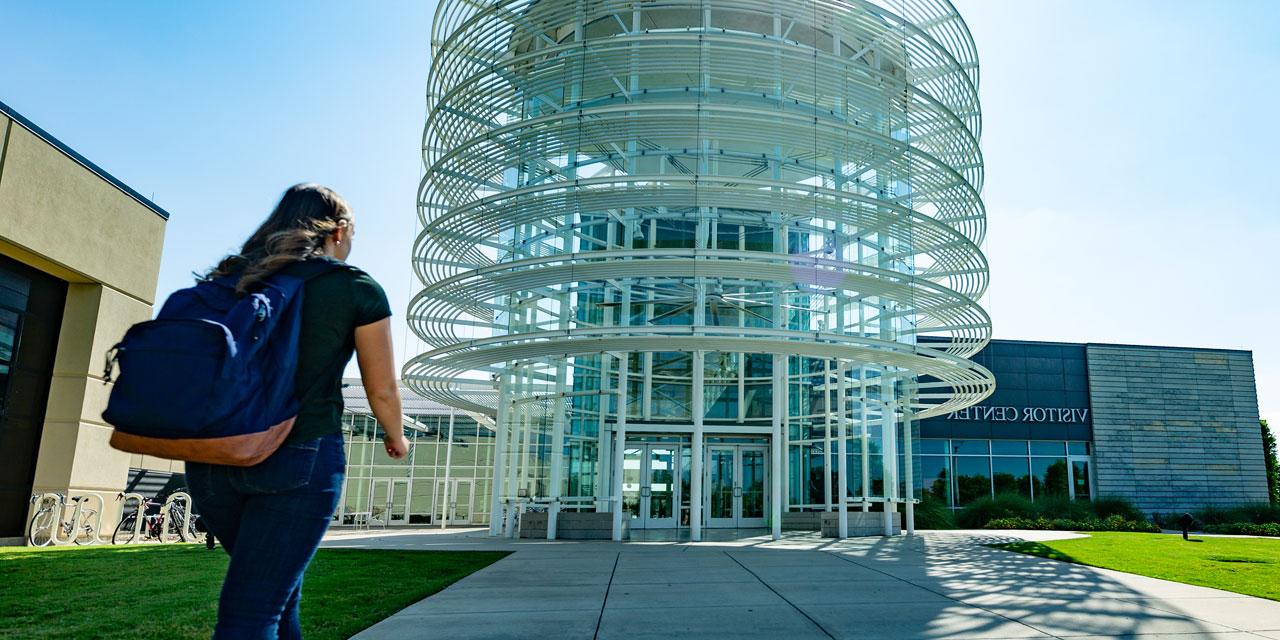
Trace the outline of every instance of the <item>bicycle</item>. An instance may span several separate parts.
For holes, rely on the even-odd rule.
[[[59,493],[52,494],[32,494],[31,504],[39,504],[39,508],[29,521],[26,538],[31,546],[43,547],[54,543],[60,529],[62,534],[77,545],[90,544],[95,540],[96,529],[93,523],[97,515],[97,510],[83,506],[80,507],[80,526],[77,530],[74,514],[71,520],[62,520],[67,506],[66,495]],[[80,503],[88,498],[82,496],[74,496],[70,499],[72,503]]]
[[[196,528],[200,515],[192,513],[190,521],[184,529],[183,524],[186,520],[186,509],[177,502],[168,503],[145,499],[136,511],[124,514],[112,535],[112,544],[128,544],[137,540],[140,533],[143,541],[155,540],[161,543],[182,541],[187,542],[199,542],[204,540],[204,534]],[[141,512],[143,519],[140,529],[137,519]],[[116,500],[122,500],[126,494],[119,493]],[[156,508],[156,513],[145,513],[152,508]],[[167,511],[162,508],[168,504]]]
[[[206,541],[207,532],[200,522],[200,515],[196,513],[190,513],[190,522],[186,521],[186,509],[181,503],[174,501],[170,507],[170,521],[175,529],[179,529],[178,534],[182,541],[192,543],[197,543]],[[182,528],[183,522],[188,522],[186,527]]]

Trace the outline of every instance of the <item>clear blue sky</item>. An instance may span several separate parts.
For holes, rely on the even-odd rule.
[[[1254,351],[1263,416],[1280,423],[1280,259],[1279,163],[1280,3],[1268,1],[956,0],[977,41],[981,64],[992,286],[988,301],[997,337],[1240,348]],[[306,180],[330,184],[351,200],[359,221],[353,261],[381,280],[401,317],[412,291],[408,257],[413,234],[433,2],[369,2],[171,3],[9,2],[0,46],[0,99],[170,211],[159,293],[165,296],[238,245],[290,183]]]

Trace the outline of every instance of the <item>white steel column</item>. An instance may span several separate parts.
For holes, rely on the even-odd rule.
[[[549,479],[550,485],[550,503],[548,507],[548,515],[546,537],[550,540],[555,540],[562,493],[564,434],[566,415],[566,401],[564,395],[566,389],[567,367],[563,358],[557,366],[557,376],[555,386],[556,397],[553,402],[553,416]]]
[[[704,434],[704,371],[705,351],[694,351],[692,355],[692,406],[693,432],[691,442],[690,533],[692,541],[696,542],[702,540],[703,464]]]
[[[896,500],[897,496],[897,422],[892,405],[885,403],[881,405],[882,427],[882,466],[884,493],[884,535],[889,536],[893,535],[893,523],[892,514],[897,512]]]
[[[609,401],[609,364],[611,356],[606,353],[602,353],[600,359],[600,387],[598,391],[598,415],[597,426],[598,430],[596,463],[597,467],[597,479],[595,493],[597,498],[596,507],[597,511],[608,511],[610,507],[610,502],[607,498],[610,485],[610,465],[612,458],[610,452],[610,433],[607,423],[607,409]]]
[[[864,513],[869,511],[869,503],[867,499],[870,491],[869,454],[868,413],[867,387],[866,382],[868,369],[864,366],[859,368],[860,376],[859,382],[860,394],[859,406],[860,416],[861,462],[861,472],[862,488],[861,492],[862,500],[861,508]]]
[[[846,397],[847,385],[844,366],[841,362],[837,361],[836,373],[837,377],[837,430],[839,461],[837,466],[838,480],[838,495],[835,506],[838,510],[838,538],[842,539],[848,537],[848,514],[847,510],[848,478],[847,466],[848,458]]]
[[[772,391],[773,395],[772,418],[771,467],[770,473],[771,495],[770,503],[772,539],[777,540],[781,539],[782,495],[782,484],[781,461],[783,413],[787,410],[785,403],[785,376],[786,356],[776,353],[773,358],[773,378]]]
[[[832,458],[832,442],[830,430],[832,424],[831,362],[827,359],[824,363],[823,391],[824,395],[824,421],[823,486],[824,511],[830,512],[832,508],[832,480],[831,476]]]
[[[490,535],[497,536],[503,532],[503,515],[504,509],[503,496],[505,492],[504,481],[506,474],[506,452],[510,414],[509,406],[510,402],[509,378],[505,373],[499,377],[499,397],[495,423],[494,469],[492,486],[490,524]]]
[[[904,527],[907,535],[915,535],[914,510],[914,486],[913,447],[911,420],[904,417],[903,426],[903,444],[905,484],[904,509]]]
[[[449,494],[451,470],[452,447],[454,436],[455,417],[456,409],[450,408],[448,424],[448,433],[446,443],[446,455],[443,494],[442,500],[443,504],[441,523],[441,528],[444,529],[451,517],[451,510],[449,502]]]
[[[624,514],[623,501],[624,460],[626,436],[627,414],[627,384],[629,364],[629,359],[624,353],[619,359],[618,371],[617,412],[612,472],[613,478],[612,501],[613,501],[612,540],[617,541],[622,541],[622,526]]]

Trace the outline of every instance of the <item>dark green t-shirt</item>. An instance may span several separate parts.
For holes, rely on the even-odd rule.
[[[392,315],[389,303],[383,290],[375,280],[362,270],[329,258],[316,258],[284,268],[283,274],[302,276],[319,267],[315,262],[323,260],[332,263],[327,272],[313,277],[305,283],[301,322],[298,366],[295,379],[296,394],[304,400],[293,428],[286,442],[298,442],[340,432],[343,407],[342,392],[342,374],[354,351],[354,328],[382,320]]]

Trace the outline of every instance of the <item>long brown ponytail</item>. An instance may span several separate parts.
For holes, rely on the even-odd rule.
[[[306,183],[290,187],[267,219],[247,240],[239,253],[226,256],[204,277],[215,278],[240,273],[236,289],[239,294],[247,293],[256,284],[285,266],[314,256],[323,255],[326,238],[344,223],[351,224],[350,209],[343,198],[327,187]]]

